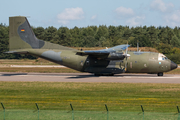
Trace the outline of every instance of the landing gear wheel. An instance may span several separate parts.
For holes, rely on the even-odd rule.
[[[101,76],[101,74],[95,73],[94,76]]]
[[[163,73],[159,73],[156,75],[160,76],[163,76]]]
[[[105,73],[104,74],[102,73],[94,73],[94,76],[114,76],[114,73],[107,73],[109,74]]]
[[[108,75],[110,76],[114,76],[114,73],[110,74]]]

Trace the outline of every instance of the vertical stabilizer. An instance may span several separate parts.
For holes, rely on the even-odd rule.
[[[11,51],[21,49],[38,49],[44,46],[44,41],[37,39],[33,31],[32,30],[30,25],[26,17],[20,16],[17,16],[13,17],[9,17],[9,51]]]

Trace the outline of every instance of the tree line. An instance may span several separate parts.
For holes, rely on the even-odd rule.
[[[101,25],[99,26],[92,26],[84,27],[80,28],[76,27],[70,29],[66,27],[59,27],[58,29],[52,26],[50,26],[46,28],[40,27],[32,27],[33,30],[37,38],[43,40],[69,47],[111,47],[122,44],[126,44],[128,40],[128,42],[131,46],[132,47],[136,47],[138,41],[140,47],[151,47],[155,48],[161,52],[161,53],[165,54],[169,57],[174,60],[174,58],[179,58],[180,54],[180,27],[171,28],[167,26],[166,27],[142,26],[137,27],[121,26],[111,26]],[[32,56],[26,55],[21,55],[5,54],[2,52],[8,51],[9,31],[9,26],[5,25],[1,23],[0,26],[0,58],[3,59],[18,59],[25,58],[34,59],[37,58]],[[178,61],[173,61],[176,62]]]

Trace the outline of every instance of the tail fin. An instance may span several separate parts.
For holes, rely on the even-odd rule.
[[[38,49],[44,46],[45,42],[41,40],[37,39],[33,31],[32,30],[30,25],[26,17],[20,16],[17,16],[13,17],[9,17],[9,51],[21,49]]]

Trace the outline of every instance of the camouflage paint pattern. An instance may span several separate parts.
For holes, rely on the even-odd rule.
[[[126,52],[122,50],[118,48],[118,46],[111,48],[108,49],[110,51],[115,51],[115,53],[111,52],[109,55],[106,50],[106,49],[102,50],[95,55],[94,56],[92,52],[88,54],[84,54],[83,55],[84,51],[81,51],[55,44],[41,40],[40,40],[35,36],[33,31],[32,30],[26,17],[21,16],[18,16],[14,17],[10,17],[9,20],[9,52],[6,53],[8,53],[29,54],[37,56],[56,63],[63,65],[76,70],[84,72],[97,73],[111,73],[116,74],[125,72],[132,73],[155,73],[166,72],[171,70],[171,60],[167,59],[160,60],[159,57],[160,53],[146,52],[136,52],[128,51],[128,54],[130,54],[130,57],[124,57],[122,54]],[[127,64],[127,68],[125,68],[125,64]]]

